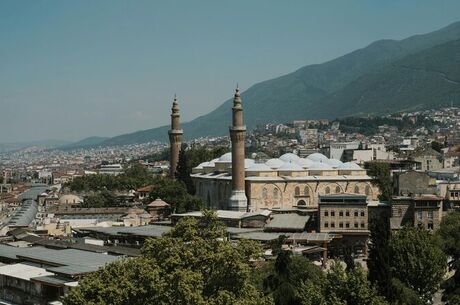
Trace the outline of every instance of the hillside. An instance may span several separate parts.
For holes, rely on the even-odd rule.
[[[103,137],[93,136],[81,140],[79,141],[64,145],[59,147],[59,148],[64,150],[67,149],[81,148],[99,145],[110,138],[106,137]]]
[[[439,30],[426,34],[413,36],[403,40],[381,40],[373,43],[366,47],[325,63],[305,66],[292,73],[256,84],[242,93],[243,104],[245,109],[245,122],[249,128],[254,128],[257,124],[269,122],[284,122],[296,119],[319,118],[333,118],[351,115],[377,114],[409,109],[424,108],[448,103],[458,97],[458,65],[448,63],[458,62],[458,39],[460,39],[460,21]],[[183,125],[185,136],[190,139],[202,136],[227,134],[231,118],[231,98],[216,109]],[[153,140],[167,141],[168,126],[156,128],[118,136],[104,141],[101,145],[114,145],[145,142]]]

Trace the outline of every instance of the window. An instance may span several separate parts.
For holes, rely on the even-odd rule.
[[[334,217],[335,217],[335,211],[331,211],[331,216]]]
[[[327,210],[325,211],[324,212],[324,216],[329,216],[329,212]]]
[[[339,216],[342,217],[343,217],[343,211],[339,211]]]
[[[423,216],[423,215],[422,211],[417,211],[417,220],[422,220]]]
[[[300,189],[301,188],[297,187],[295,189],[295,196],[300,196]]]
[[[328,228],[329,227],[329,223],[327,222],[325,222],[324,225],[324,227]]]
[[[339,225],[340,228],[343,228],[343,222],[340,222]]]
[[[360,214],[362,218],[363,217],[365,216],[365,212],[363,209]]]
[[[358,217],[359,214],[357,210],[355,210],[354,213],[354,217]]]
[[[345,228],[350,228],[350,223],[348,222],[346,222],[345,226],[347,227]]]
[[[267,190],[268,189],[264,188],[263,187],[262,194],[263,199],[266,199],[267,197]]]
[[[273,197],[276,201],[278,198],[278,189],[276,188],[274,188],[273,193]]]
[[[365,228],[365,223],[363,222],[361,222],[361,228]]]
[[[331,228],[335,228],[335,223],[333,222],[331,222]]]
[[[350,216],[350,212],[348,209],[345,214],[348,218]]]
[[[354,191],[354,193],[359,194],[360,191],[359,186],[355,186]]]
[[[325,194],[330,194],[330,187],[326,187],[325,190]]]
[[[368,197],[370,195],[371,191],[370,186],[367,185],[365,188],[365,193]]]
[[[309,190],[307,186],[304,188],[304,196],[310,197],[309,196]]]
[[[354,228],[358,228],[359,226],[358,222],[355,222],[354,224]]]
[[[428,211],[428,220],[432,221],[433,219],[433,211]]]
[[[428,223],[427,228],[427,229],[432,230],[433,230],[433,223]]]
[[[341,189],[340,186],[337,186],[335,192],[337,193],[341,193]]]

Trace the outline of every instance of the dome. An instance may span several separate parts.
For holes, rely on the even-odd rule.
[[[213,167],[215,166],[215,162],[216,162],[220,159],[214,159],[210,161],[209,161],[207,165],[204,166],[208,167]]]
[[[300,171],[304,170],[301,166],[295,163],[289,162],[285,162],[285,163],[277,169],[280,171]]]
[[[291,162],[295,161],[299,159],[299,156],[295,155],[297,154],[289,153],[285,153],[287,154],[283,154],[279,159],[282,161],[287,162]]]
[[[274,169],[276,169],[283,165],[285,163],[281,160],[276,158],[274,158],[266,161],[265,164],[266,165],[271,168]]]
[[[245,169],[249,168],[250,167],[255,164],[255,161],[252,159],[245,159],[244,165],[245,163]]]
[[[295,163],[299,165],[304,168],[309,168],[314,162],[308,159],[303,158],[299,158]]]
[[[78,196],[71,194],[66,194],[68,195],[64,195],[59,198],[59,204],[71,204],[80,203],[84,201]]]
[[[203,167],[208,166],[209,162],[204,162],[200,163],[197,167],[196,165],[195,169],[203,169]]]
[[[317,162],[324,162],[329,159],[324,155],[320,153],[314,153],[307,156],[307,159]]]
[[[309,169],[314,170],[329,170],[334,169],[329,164],[325,163],[318,162],[314,162],[309,168]]]
[[[343,164],[344,163],[337,159],[328,159],[323,162],[335,168],[338,168],[342,166]]]
[[[346,162],[345,164],[344,162],[340,168],[341,169],[358,170],[362,170],[362,169],[358,164],[351,162]]]
[[[232,154],[233,153],[229,152],[224,154],[216,161],[221,162],[231,162],[232,160]]]
[[[254,164],[247,168],[246,170],[249,171],[255,171],[253,172],[260,171],[273,171],[270,167],[263,163],[254,163]]]

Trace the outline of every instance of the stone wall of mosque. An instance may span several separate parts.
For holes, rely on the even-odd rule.
[[[327,181],[290,181],[282,182],[254,181],[246,180],[246,193],[251,212],[269,208],[276,208],[283,209],[295,207],[305,207],[316,208],[319,195],[347,193],[352,194],[362,194],[367,196],[369,200],[377,200],[379,189],[372,184],[370,180],[351,181],[335,180],[332,179]],[[222,209],[228,209],[228,200],[231,194],[231,180],[227,179],[203,179],[195,178],[196,195],[202,199],[205,208]]]

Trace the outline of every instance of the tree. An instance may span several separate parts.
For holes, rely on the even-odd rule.
[[[392,277],[391,273],[390,256],[390,250],[389,245],[391,233],[389,219],[386,217],[381,217],[374,221],[370,225],[370,238],[369,253],[367,263],[369,280],[377,287],[380,294],[385,296],[390,300],[392,300],[391,288],[392,286],[391,281]]]
[[[101,191],[101,192],[89,195],[84,198],[84,202],[80,205],[83,207],[90,208],[115,207],[119,206],[119,202],[116,197],[113,193],[106,190]]]
[[[454,275],[443,283],[442,287],[444,291],[443,299],[451,304],[460,304],[460,212],[454,211],[443,217],[440,227],[437,233],[440,239],[441,245],[445,253],[452,259],[449,267],[455,271]]]
[[[302,304],[299,294],[303,288],[302,283],[309,283],[307,282],[317,283],[321,281],[323,277],[323,273],[321,269],[313,264],[307,259],[301,256],[293,256],[291,251],[280,250],[273,266],[268,266],[268,268],[271,272],[265,279],[263,285],[265,291],[273,297],[275,304],[279,305],[286,304]],[[279,241],[284,241],[280,237]]]
[[[185,151],[185,149],[181,149],[179,153],[179,158],[176,170],[175,177],[175,178],[183,183],[186,187],[187,191],[190,195],[194,195],[195,193],[195,187],[190,175],[191,173],[191,168],[189,168],[187,160],[187,155]]]
[[[373,184],[378,186],[380,190],[381,194],[379,195],[379,199],[383,201],[390,201],[392,194],[392,180],[390,174],[391,170],[389,165],[385,163],[377,162],[369,162],[368,173],[373,179]]]
[[[388,304],[384,297],[378,295],[377,291],[367,279],[366,274],[361,266],[358,265],[347,273],[341,263],[334,263],[331,268],[321,281],[315,282],[305,282],[301,283],[301,288],[298,295],[302,305],[345,305],[349,304],[376,305],[386,305]]]
[[[93,304],[165,304],[186,304],[209,305],[213,304],[234,305],[260,305],[271,304],[271,299],[258,291],[250,281],[251,267],[248,260],[258,257],[262,250],[259,245],[251,241],[237,242],[236,245],[229,241],[225,240],[225,227],[217,219],[214,213],[205,212],[202,219],[187,218],[180,220],[172,230],[160,238],[147,240],[142,251],[141,257],[110,264],[99,271],[81,281],[79,286],[72,291],[64,300],[65,305]]]
[[[424,302],[430,302],[433,295],[439,288],[446,270],[446,257],[438,245],[432,234],[423,228],[406,227],[393,235],[390,241],[390,245],[391,269],[392,275],[409,288],[415,290]]]
[[[168,178],[157,178],[153,183],[155,186],[149,195],[149,200],[154,200],[160,198],[169,203],[174,213],[180,213],[197,210],[200,210],[202,206],[202,201],[197,197],[190,195],[182,182],[173,180]]]

